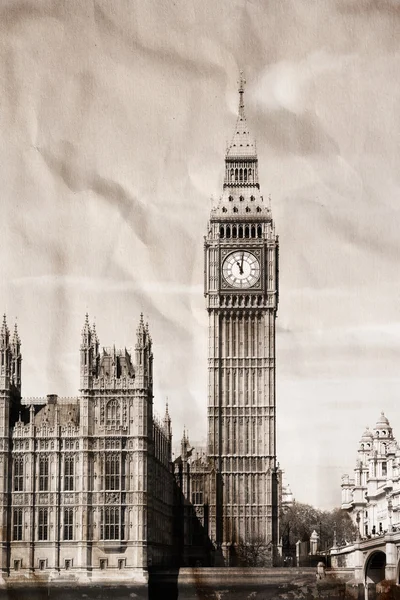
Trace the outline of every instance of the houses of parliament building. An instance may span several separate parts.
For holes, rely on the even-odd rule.
[[[277,540],[279,479],[276,461],[275,388],[275,325],[278,300],[278,242],[270,208],[260,192],[256,146],[246,123],[244,104],[244,77],[239,84],[239,109],[235,131],[226,152],[223,193],[211,210],[205,241],[205,272],[204,289],[209,320],[208,345],[208,446],[201,452],[193,448],[184,432],[179,457],[172,459],[172,429],[167,407],[162,421],[153,416],[153,365],[152,342],[148,326],[140,316],[133,353],[113,347],[101,348],[95,327],[86,315],[80,343],[80,392],[76,398],[48,397],[31,399],[21,397],[21,342],[17,328],[10,332],[5,316],[0,331],[0,563],[3,579],[34,576],[92,578],[144,578],[148,567],[186,564],[233,565],[239,546],[260,542],[271,564]]]

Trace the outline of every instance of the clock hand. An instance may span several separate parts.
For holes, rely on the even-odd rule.
[[[243,264],[244,256],[244,252],[242,252],[241,266],[240,269],[242,275],[243,273]]]
[[[241,275],[243,274],[243,270],[239,262],[237,260],[236,264],[238,265],[239,269],[239,274]]]

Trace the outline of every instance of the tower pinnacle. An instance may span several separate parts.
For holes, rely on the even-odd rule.
[[[244,77],[243,71],[240,71],[240,77],[238,82],[239,86],[238,90],[239,94],[239,103],[238,114],[235,131],[232,140],[227,149],[226,155],[226,159],[248,160],[249,159],[257,159],[256,145],[254,140],[250,135],[246,121],[244,103],[244,93],[246,81]]]
[[[239,86],[239,109],[238,113],[240,118],[244,119],[245,118],[244,109],[244,87],[246,83],[246,79],[245,79],[243,71],[241,69],[240,73],[240,77],[238,82]]]

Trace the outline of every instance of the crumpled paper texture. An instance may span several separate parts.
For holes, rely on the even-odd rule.
[[[328,508],[340,504],[340,474],[353,470],[358,440],[366,424],[373,425],[383,409],[400,435],[400,416],[398,411],[400,327],[398,283],[400,246],[399,177],[399,66],[400,8],[396,0],[193,1],[71,0],[1,1],[0,12],[1,157],[0,180],[0,307],[11,323],[17,318],[23,346],[23,396],[78,394],[80,333],[86,310],[95,321],[102,346],[133,347],[140,311],[148,320],[154,343],[155,407],[161,413],[168,396],[175,442],[179,442],[184,423],[193,443],[204,443],[206,432],[207,377],[207,317],[203,295],[203,236],[206,232],[211,197],[221,194],[226,140],[232,135],[236,119],[238,70],[244,69],[247,81],[245,100],[249,127],[257,139],[262,193],[270,197],[280,243],[280,298],[277,345],[277,406],[278,458],[297,500]]]

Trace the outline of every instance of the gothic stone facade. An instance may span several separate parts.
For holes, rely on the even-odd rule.
[[[175,466],[178,481],[183,481],[183,493],[223,561],[229,564],[237,546],[261,542],[271,553],[277,542],[278,514],[278,495],[276,455],[275,392],[275,326],[278,301],[278,241],[269,204],[260,193],[256,145],[249,132],[244,109],[244,81],[242,77],[239,89],[239,112],[234,134],[225,155],[225,174],[222,195],[212,208],[205,243],[205,295],[209,318],[208,355],[208,439],[206,452],[201,455],[191,450],[185,433],[182,445],[182,454]],[[192,542],[189,533],[194,530],[187,525],[185,542],[189,552]]]
[[[134,358],[126,350],[106,349],[101,350],[96,332],[86,316],[80,350],[80,395],[76,398],[59,398],[53,395],[31,400],[21,398],[21,346],[17,329],[11,337],[5,317],[0,332],[0,431],[1,568],[4,576],[55,575],[68,571],[84,578],[90,573],[91,578],[141,578],[149,564],[170,564],[172,552],[172,526],[173,480],[171,469],[171,424],[167,409],[163,422],[157,422],[153,416],[153,365],[152,344],[148,329],[141,318],[138,327]]]
[[[249,132],[244,111],[244,79],[240,79],[239,112],[234,135],[225,155],[225,175],[222,195],[212,208],[205,240],[205,293],[209,322],[208,380],[208,447],[202,452],[194,451],[185,432],[179,457],[171,464],[171,425],[168,413],[161,424],[153,418],[153,361],[149,331],[140,319],[134,358],[125,350],[108,349],[100,352],[96,331],[87,318],[82,332],[80,396],[72,400],[50,396],[42,400],[21,400],[21,358],[18,332],[11,336],[5,320],[0,334],[0,436],[1,566],[3,573],[60,572],[71,570],[78,574],[105,577],[141,574],[150,565],[172,564],[177,556],[184,563],[233,564],[239,546],[256,544],[263,547],[270,563],[277,543],[279,478],[276,460],[275,384],[275,325],[278,302],[278,242],[270,208],[260,192],[256,146]]]

